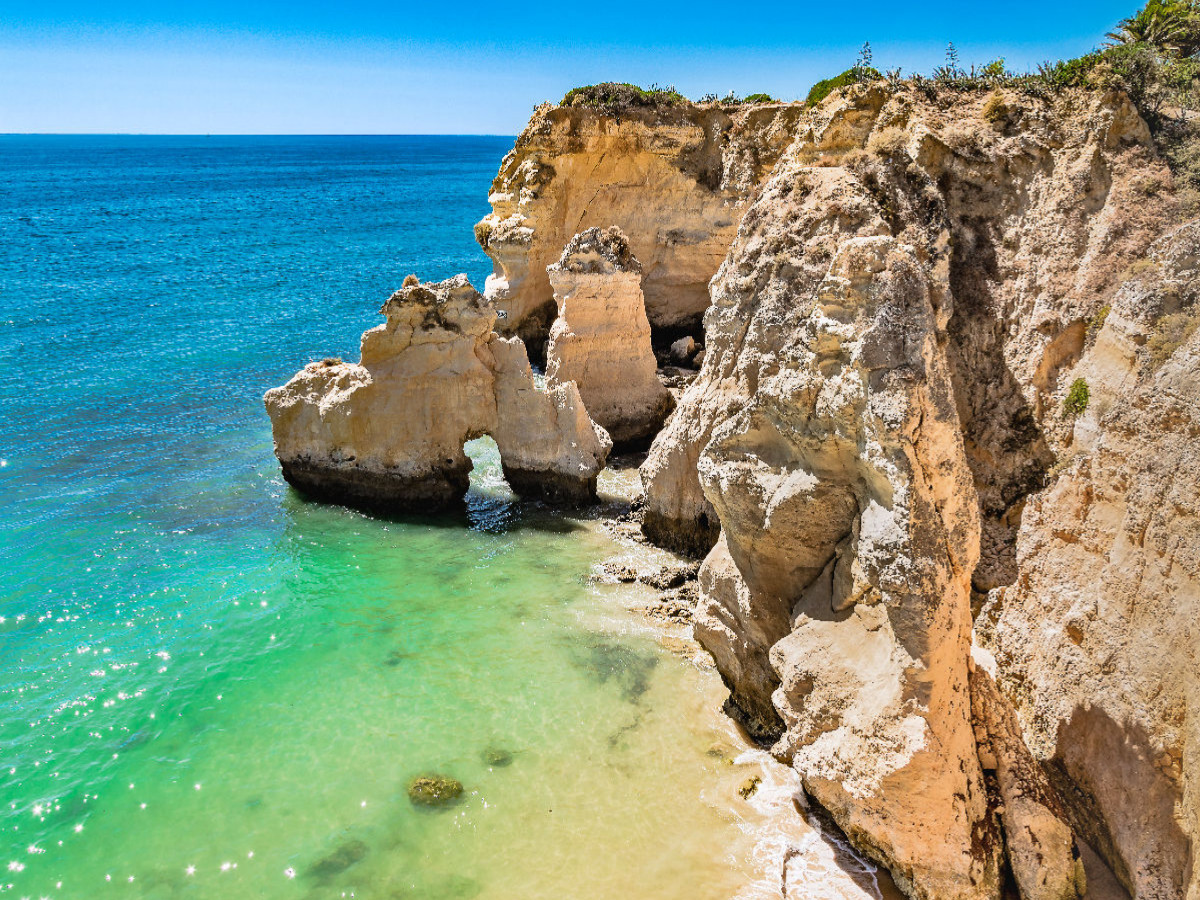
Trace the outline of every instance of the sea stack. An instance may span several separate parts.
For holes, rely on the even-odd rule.
[[[442,282],[420,284],[413,275],[380,309],[387,321],[363,334],[358,365],[332,359],[309,364],[282,387],[267,392],[264,401],[272,422],[275,450],[288,483],[315,498],[383,512],[432,511],[462,498],[468,487],[471,464],[463,443],[486,434],[495,438],[510,485],[519,493],[557,502],[580,503],[594,498],[596,477],[612,445],[607,433],[590,420],[574,384],[560,384],[547,392],[537,389],[521,341],[498,337],[493,330],[497,313],[463,275]]]
[[[547,357],[547,376],[552,385],[575,382],[591,416],[608,431],[618,449],[643,449],[655,436],[675,404],[672,395],[657,377],[650,328],[641,287],[642,269],[622,231],[616,225],[604,230],[593,227],[575,236],[565,248],[559,261],[547,268],[559,315],[551,329]]]

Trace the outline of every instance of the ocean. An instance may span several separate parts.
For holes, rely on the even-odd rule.
[[[480,442],[466,514],[426,520],[386,520],[304,500],[282,482],[260,396],[306,363],[329,355],[356,359],[360,332],[378,323],[377,308],[411,271],[427,281],[466,272],[479,288],[491,267],[471,235],[510,137],[284,137],[2,136],[0,148],[0,574],[0,895],[66,898],[719,898],[778,883],[781,838],[764,803],[736,796],[748,773],[767,772],[763,798],[790,802],[791,787],[716,714],[724,693],[715,672],[665,648],[658,632],[630,609],[632,588],[592,583],[593,566],[623,549],[590,520],[519,503],[507,492],[493,448]],[[465,786],[459,804],[432,812],[409,803],[408,782],[425,773],[449,774]],[[868,868],[850,879],[873,897]],[[601,492],[623,486],[606,474]]]

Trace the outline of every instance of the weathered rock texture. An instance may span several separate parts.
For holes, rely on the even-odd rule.
[[[284,386],[268,391],[264,399],[271,420],[276,452],[288,483],[317,498],[373,510],[426,512],[462,498],[468,487],[471,464],[463,449],[464,442],[486,434],[496,439],[508,484],[517,492],[563,502],[582,502],[594,497],[596,478],[612,445],[608,435],[590,420],[575,385],[569,382],[545,391],[537,390],[523,344],[518,339],[497,337],[493,329],[497,313],[462,275],[437,284],[407,284],[380,309],[387,322],[363,333],[359,365],[333,360],[307,365]]]
[[[1020,726],[1010,706],[1001,696],[985,663],[970,666],[970,691],[979,759],[984,771],[995,809],[1001,809],[1009,863],[1021,897],[1031,900],[1058,900],[1062,897],[1085,897],[1086,883],[1081,855],[1073,836],[1062,801],[1024,742]],[[1074,865],[1062,865],[1069,858]],[[993,671],[995,660],[988,660]]]
[[[506,315],[499,328],[523,337],[538,357],[556,310],[546,271],[574,235],[590,227],[619,226],[628,237],[634,255],[642,262],[647,315],[654,328],[695,327],[708,303],[708,282],[724,258],[751,194],[789,142],[802,108],[778,104],[733,110],[687,105],[666,108],[630,109],[618,117],[590,108],[541,106],[502,163],[489,197],[494,211],[476,226],[476,238],[496,265],[484,291]]]
[[[1200,459],[1200,224],[1192,223],[1162,237],[1113,299],[1101,326],[1094,318],[1087,349],[1063,379],[1086,378],[1091,398],[1084,415],[1063,425],[1058,475],[1047,490],[1031,496],[1019,521],[1015,581],[992,591],[977,624],[983,642],[996,653],[1000,685],[1013,701],[1035,755],[1047,761],[1084,837],[1109,861],[1119,879],[1139,898],[1199,897],[1195,845],[1200,827]]]
[[[1083,887],[1068,818],[1138,898],[1200,898],[1193,844],[1197,835],[1197,616],[1200,612],[1200,540],[1197,536],[1200,369],[1193,285],[1199,251],[1190,229],[1160,239],[1148,263],[1140,261],[1176,216],[1170,174],[1153,149],[1146,126],[1124,95],[1070,91],[1043,98],[938,90],[876,84],[835,93],[805,119],[749,210],[712,285],[702,368],[644,464],[647,535],[677,548],[705,553],[695,631],[731,687],[731,705],[747,726],[793,762],[808,789],[865,852],[884,863],[913,898],[996,897],[1007,869],[1025,897],[1078,897]],[[997,686],[971,670],[972,627],[995,653]],[[1063,399],[1077,377],[1092,384],[1092,407],[1079,419],[1063,413]]]
[[[618,449],[645,449],[674,406],[674,398],[658,378],[641,286],[641,267],[621,230],[614,226],[605,230],[590,228],[571,239],[558,262],[549,267],[549,276],[559,314],[551,329],[547,355],[547,378],[551,385],[575,382],[592,419],[607,430]]]

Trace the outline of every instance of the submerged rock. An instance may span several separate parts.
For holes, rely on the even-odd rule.
[[[591,228],[573,237],[558,262],[547,269],[559,314],[550,331],[547,355],[547,376],[550,384],[575,383],[591,417],[607,430],[618,450],[645,449],[675,404],[670,391],[659,381],[641,287],[641,266],[630,252],[628,242],[619,228]]]
[[[318,499],[384,512],[428,512],[460,499],[468,489],[471,464],[462,445],[486,433],[496,439],[508,484],[518,493],[557,502],[578,503],[594,499],[596,478],[612,445],[607,433],[590,420],[574,383],[563,383],[547,391],[537,389],[522,343],[495,335],[496,310],[461,276],[434,284],[419,284],[411,278],[381,308],[387,322],[363,334],[360,364],[329,360],[308,365],[284,386],[267,392],[264,399],[271,420],[276,452],[288,483]]]
[[[498,747],[485,748],[481,755],[481,759],[487,766],[497,768],[502,767],[506,767],[512,764],[514,760],[514,756],[512,752]]]
[[[404,661],[410,657],[410,653],[396,649],[392,649],[384,659],[383,665],[390,668],[394,668],[400,666]]]
[[[341,873],[362,860],[370,852],[367,844],[360,840],[351,840],[340,845],[334,850],[311,865],[305,872],[307,876],[318,879],[325,879]]]
[[[452,875],[430,880],[418,886],[410,886],[394,889],[390,895],[391,900],[470,900],[481,895],[484,887],[478,880],[464,876]]]
[[[415,778],[409,783],[408,796],[413,805],[432,808],[443,808],[457,803],[463,794],[464,788],[461,782],[448,776],[437,774],[427,774]]]
[[[649,689],[654,671],[659,663],[658,655],[640,651],[625,644],[614,641],[600,640],[592,643],[576,655],[576,659],[583,669],[588,672],[602,685],[612,681],[618,685],[623,699],[636,704]]]

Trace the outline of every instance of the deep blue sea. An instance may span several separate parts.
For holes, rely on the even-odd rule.
[[[0,895],[67,898],[450,897],[526,898],[729,897],[753,874],[746,804],[737,799],[732,737],[712,714],[723,695],[716,676],[666,652],[589,573],[615,546],[589,523],[514,504],[483,445],[468,519],[390,522],[304,501],[281,481],[260,396],[309,361],[332,354],[356,360],[360,332],[378,323],[377,308],[411,271],[428,280],[466,272],[479,287],[491,265],[474,243],[471,225],[487,212],[488,189],[510,137],[42,137],[0,136],[0,798]],[[429,771],[454,776],[466,787],[459,806],[432,813],[412,807],[408,780]]]

